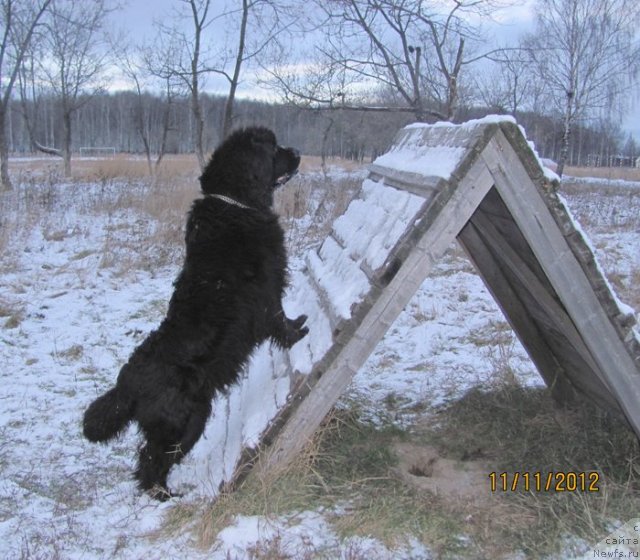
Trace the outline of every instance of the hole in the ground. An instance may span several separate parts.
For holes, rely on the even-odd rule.
[[[423,477],[432,477],[432,468],[429,466],[415,464],[410,467],[408,473],[414,476]]]

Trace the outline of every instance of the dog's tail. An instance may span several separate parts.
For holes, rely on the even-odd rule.
[[[85,412],[83,422],[83,432],[85,437],[92,442],[105,442],[119,434],[133,418],[135,401],[127,395],[116,386],[97,399],[89,406]]]

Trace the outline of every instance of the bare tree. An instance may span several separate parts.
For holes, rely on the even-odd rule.
[[[640,4],[635,0],[539,0],[536,6],[537,14],[536,32],[526,38],[525,43],[533,59],[537,79],[544,83],[556,109],[563,117],[563,137],[557,172],[562,176],[569,154],[572,128],[579,120],[587,118],[604,107],[614,105],[629,88],[632,81],[637,75],[640,64],[640,43],[634,38],[640,15]]]
[[[240,74],[245,55],[247,29],[250,7],[255,3],[248,0],[242,0],[242,6],[236,54],[231,76],[223,70],[219,71],[229,80],[229,92],[225,106],[223,117],[221,132],[221,139],[226,138],[230,132],[233,114],[233,109],[235,100],[235,96],[239,82]]]
[[[479,61],[495,53],[498,49],[492,49],[479,53],[473,53],[469,44],[481,39],[480,30],[468,23],[464,15],[489,16],[494,9],[494,3],[490,0],[452,0],[444,4],[446,8],[442,13],[440,4],[429,4],[421,1],[410,3],[400,2],[399,10],[407,14],[422,31],[418,33],[423,49],[423,60],[425,89],[435,102],[445,120],[453,120],[458,110],[460,101],[463,70]],[[436,62],[430,64],[431,59]]]
[[[71,175],[72,121],[74,114],[96,94],[103,89],[99,79],[104,68],[106,55],[98,49],[101,29],[108,11],[105,0],[86,0],[82,2],[75,2],[71,0],[53,0],[47,23],[46,48],[49,56],[40,62],[40,71],[47,84],[59,99],[62,107],[62,135],[60,148],[45,146],[34,140],[35,144],[40,150],[63,158],[65,175]]]
[[[491,56],[491,60],[494,64],[492,68],[485,67],[480,70],[475,81],[475,90],[482,103],[493,110],[510,114],[516,117],[519,111],[530,102],[536,98],[536,84],[531,71],[531,60],[528,50],[519,48],[503,47]]]
[[[162,22],[157,23],[160,39],[161,49],[168,53],[168,48],[174,49],[174,56],[166,57],[164,61],[164,67],[161,71],[164,76],[175,76],[182,80],[189,93],[192,121],[191,131],[193,147],[201,170],[205,165],[204,119],[200,94],[206,75],[211,72],[212,65],[209,59],[210,51],[204,44],[206,31],[221,17],[211,11],[211,0],[180,0],[181,7],[175,9],[173,18],[175,23],[169,26]],[[187,32],[178,22],[188,20]]]
[[[201,64],[201,55],[203,35],[203,31],[212,23],[208,16],[210,5],[210,0],[181,0],[188,3],[191,13],[194,34],[191,48],[186,47],[190,55],[188,76],[189,76],[188,84],[191,95],[191,106],[194,119],[194,145],[200,169],[204,169],[205,161],[203,139],[204,123],[199,95],[200,93],[200,74],[206,71]]]
[[[338,2],[317,2],[325,20],[317,25],[326,30],[324,44],[319,48],[323,58],[315,63],[326,80],[337,80],[349,87],[345,90],[338,86],[318,83],[318,75],[304,77],[310,80],[291,80],[286,71],[287,65],[271,70],[272,79],[287,96],[304,99],[319,106],[353,108],[365,111],[379,111],[400,110],[412,112],[417,120],[422,121],[432,118],[450,120],[455,117],[460,99],[460,83],[464,69],[489,53],[470,54],[469,44],[479,38],[478,30],[466,22],[463,14],[489,13],[493,6],[491,0],[448,0],[444,2],[427,2],[420,0],[343,0]],[[396,100],[395,107],[374,107],[362,103],[362,99],[376,89],[394,93]]]
[[[36,60],[40,60],[44,56],[36,40],[34,44],[30,45],[22,61],[18,75],[18,88],[20,100],[20,108],[23,122],[25,123],[31,143],[30,148],[32,152],[36,146],[32,143],[37,136],[34,125],[37,121],[40,106],[39,81],[36,75]]]
[[[169,133],[172,129],[172,108],[176,100],[185,95],[183,84],[174,74],[171,69],[174,65],[171,62],[176,55],[176,50],[169,44],[164,52],[161,48],[145,49],[144,62],[146,70],[156,81],[160,88],[160,95],[163,102],[163,107],[160,125],[160,139],[156,149],[156,157],[153,167],[153,173],[157,172],[166,152]],[[150,135],[147,131],[147,139],[144,146],[151,146]],[[144,111],[144,106],[140,95],[140,110]]]
[[[181,78],[189,91],[193,121],[192,130],[193,145],[201,170],[205,165],[205,126],[201,100],[201,93],[207,76],[214,75],[222,78],[228,85],[227,95],[219,137],[227,137],[233,122],[235,98],[241,79],[241,75],[246,63],[260,55],[269,43],[274,41],[283,28],[278,15],[279,11],[276,0],[242,0],[240,8],[214,11],[211,0],[181,0],[184,10],[176,11],[176,18],[188,21],[189,32],[185,32],[179,25],[167,26],[162,23],[158,25],[163,42],[177,47],[180,56],[173,61],[173,74]]]
[[[8,170],[8,153],[9,149],[6,134],[6,122],[13,88],[17,79],[23,61],[38,25],[49,6],[51,0],[43,0],[39,2],[25,2],[18,0],[0,0],[0,23],[2,27],[2,36],[0,46],[0,190],[8,190],[12,188]]]
[[[116,44],[111,47],[115,50],[117,59],[120,64],[120,69],[124,76],[132,82],[136,96],[133,119],[138,133],[143,144],[148,169],[150,176],[154,171],[151,156],[149,125],[147,120],[148,108],[144,102],[145,70],[144,66],[136,59],[136,53],[129,47],[119,49],[120,45]]]
[[[276,42],[279,35],[288,28],[289,24],[284,23],[281,19],[279,6],[275,0],[242,0],[242,7],[239,13],[240,19],[237,44],[232,62],[232,71],[227,71],[225,61],[212,71],[223,76],[228,81],[229,87],[221,129],[221,137],[225,138],[231,130],[234,113],[235,94],[240,83],[241,71],[246,63],[258,57],[266,50],[267,46]],[[229,15],[235,16],[235,12]]]
[[[142,143],[150,176],[155,174],[158,170],[166,152],[168,136],[171,129],[171,111],[175,99],[183,93],[182,83],[174,73],[175,64],[172,62],[176,55],[176,45],[157,41],[153,45],[136,47],[128,44],[121,37],[111,39],[111,49],[115,54],[121,72],[132,84],[135,95],[135,101],[132,113],[134,127]],[[154,91],[161,101],[162,109],[159,123],[157,117],[152,119],[152,98],[147,90]],[[155,160],[151,157],[155,154]]]

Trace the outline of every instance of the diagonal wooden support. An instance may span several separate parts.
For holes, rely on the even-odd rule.
[[[596,290],[605,282],[600,271],[587,268],[588,262],[581,262],[585,255],[574,251],[557,222],[564,217],[558,212],[553,212],[544,199],[544,191],[538,189],[526,170],[518,154],[502,131],[498,131],[482,155],[494,178],[497,189],[534,254],[573,323],[561,329],[568,339],[575,339],[573,328],[579,333],[583,343],[579,352],[590,368],[571,376],[574,384],[581,388],[581,377],[593,382],[595,376],[603,383],[609,401],[615,401],[635,431],[640,436],[640,373],[638,369],[638,357],[626,346],[617,320],[622,311],[611,308],[611,303],[598,296]],[[595,262],[595,257],[591,256],[591,263]]]

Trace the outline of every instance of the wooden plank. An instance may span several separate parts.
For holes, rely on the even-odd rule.
[[[441,193],[442,201],[437,196],[431,208],[427,210],[427,223],[422,224],[424,233],[389,284],[382,292],[365,316],[354,334],[320,378],[305,399],[300,402],[278,434],[276,439],[260,458],[257,472],[268,472],[289,461],[310,441],[315,431],[380,340],[417,290],[435,263],[443,254],[464,226],[493,184],[493,180],[484,163],[478,159],[455,190]]]
[[[471,260],[511,326],[541,374],[552,394],[558,400],[571,401],[575,396],[575,392],[564,376],[563,369],[533,321],[528,320],[529,312],[514,290],[474,225],[473,217],[459,234],[458,240]]]
[[[375,164],[370,164],[369,169],[370,177],[377,182],[383,180],[384,184],[430,199],[440,190],[444,179],[437,176],[426,176],[417,173],[391,169]]]
[[[608,383],[635,432],[640,434],[640,386],[637,368],[593,290],[591,283],[576,258],[555,221],[542,197],[513,148],[502,132],[498,131],[482,153],[482,158],[490,169],[499,193],[515,219],[585,343],[600,369],[607,372]]]
[[[607,384],[606,376],[598,367],[575,327],[564,309],[552,294],[548,293],[545,285],[529,270],[528,266],[500,235],[482,211],[478,209],[471,221],[495,260],[494,265],[499,269],[503,269],[507,280],[523,305],[523,315],[516,319],[522,322],[532,322],[538,325],[540,335],[548,347],[548,351],[555,356],[555,360],[561,367],[565,375],[575,384],[582,387],[583,391],[594,400],[602,405],[615,411],[621,411]],[[546,383],[548,377],[553,377],[556,370],[552,368],[549,375],[545,375],[544,364],[540,364],[539,370]],[[505,294],[499,294],[496,299],[501,302]]]
[[[495,248],[500,262],[507,267],[529,292],[550,320],[565,336],[568,341],[580,354],[593,373],[598,375],[606,387],[607,382],[602,372],[594,360],[576,328],[564,309],[545,288],[543,284],[520,257],[500,235],[482,212],[475,212],[473,222],[483,237],[487,240],[488,244]]]
[[[483,214],[487,215],[491,223],[498,231],[503,239],[508,240],[508,243],[521,259],[525,261],[528,267],[542,283],[547,291],[553,292],[553,288],[546,277],[541,266],[512,216],[500,196],[497,189],[493,188],[488,194],[483,201],[479,208]]]

